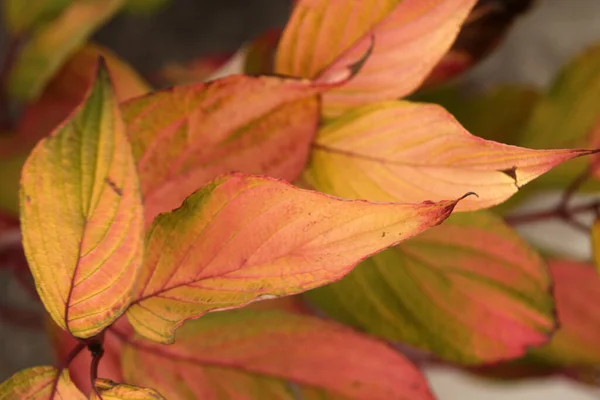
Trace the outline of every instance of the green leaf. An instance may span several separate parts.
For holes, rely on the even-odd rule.
[[[339,320],[386,339],[403,342],[431,352],[449,361],[466,364],[477,364],[513,358],[524,354],[529,347],[544,344],[555,329],[550,281],[544,262],[519,236],[498,218],[487,212],[454,214],[445,223],[395,247],[370,258],[339,282],[309,292],[305,295],[322,310]]]
[[[39,96],[45,85],[61,67],[71,54],[84,44],[88,37],[118,11],[123,4],[124,0],[86,0],[84,1],[75,1],[56,18],[33,32],[31,37],[25,44],[16,60],[9,77],[8,91],[9,95],[20,101],[26,101]]]

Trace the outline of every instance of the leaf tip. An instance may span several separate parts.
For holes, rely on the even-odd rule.
[[[372,33],[369,37],[370,39],[369,46],[361,57],[356,61],[348,65],[340,71],[338,70],[332,73],[325,73],[316,78],[315,82],[333,84],[345,84],[354,78],[362,69],[372,54],[375,44],[375,37]]]

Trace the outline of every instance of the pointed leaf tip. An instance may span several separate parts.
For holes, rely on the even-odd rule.
[[[362,56],[356,61],[348,65],[346,70],[334,71],[325,71],[316,78],[314,82],[334,84],[345,84],[353,79],[361,71],[373,52],[375,44],[375,36],[370,34],[370,41],[369,46]]]
[[[143,240],[143,212],[136,168],[120,113],[107,70],[99,65],[98,76],[84,101],[74,113],[47,138],[39,142],[24,165],[21,178],[21,223],[25,253],[41,299],[55,322],[74,336],[84,338],[97,334],[122,314],[129,304],[132,290],[141,264]]]
[[[373,203],[362,200],[344,200],[312,191],[299,189],[286,182],[264,177],[230,174],[217,179],[188,198],[178,210],[158,216],[148,233],[145,261],[136,300],[127,312],[128,318],[138,333],[152,340],[167,343],[173,342],[175,329],[186,320],[196,318],[211,311],[240,307],[266,295],[285,296],[311,289],[339,279],[365,258],[440,223],[450,215],[458,200],[413,204]]]

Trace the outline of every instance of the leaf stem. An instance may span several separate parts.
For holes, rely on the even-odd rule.
[[[50,394],[50,400],[54,400],[57,389],[58,383],[63,370],[69,366],[76,356],[80,354],[81,352],[87,345],[83,342],[79,342],[70,352],[67,356],[65,360],[62,361],[57,368],[58,370],[57,374],[52,384],[52,388]]]

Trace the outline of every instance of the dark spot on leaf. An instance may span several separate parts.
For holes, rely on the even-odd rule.
[[[106,177],[105,180],[105,181],[109,186],[118,196],[122,196],[122,189],[119,188],[110,178]]]
[[[382,232],[382,233],[381,237],[384,238],[385,237],[387,233],[386,232]]]
[[[503,173],[513,179],[515,185],[518,190],[522,187],[518,184],[517,172],[517,168],[518,167],[514,166],[513,167],[509,169],[499,170],[499,172]]]
[[[31,201],[31,199],[29,195],[25,195],[25,200],[28,205]]]

